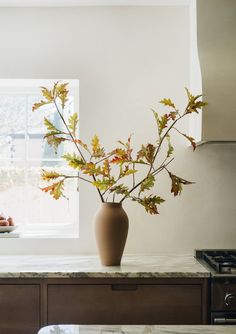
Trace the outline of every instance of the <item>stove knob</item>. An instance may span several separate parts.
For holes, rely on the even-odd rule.
[[[229,307],[236,306],[236,295],[232,293],[229,293],[225,295],[225,305]]]

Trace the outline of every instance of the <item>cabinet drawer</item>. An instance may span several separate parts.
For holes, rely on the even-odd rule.
[[[39,285],[7,284],[0,284],[0,334],[36,334],[40,327],[40,289]]]
[[[91,285],[56,284],[52,285],[48,285],[48,324],[62,323],[67,324],[71,323],[76,324],[202,324],[201,290],[201,285],[161,284],[149,285],[118,284],[120,285]]]

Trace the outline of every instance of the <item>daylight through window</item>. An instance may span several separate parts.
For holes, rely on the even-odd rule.
[[[39,189],[44,185],[40,178],[41,169],[48,169],[52,168],[59,171],[65,171],[67,167],[64,161],[61,157],[64,151],[69,151],[65,143],[61,144],[56,154],[43,138],[46,130],[43,122],[45,116],[60,128],[64,128],[53,106],[45,106],[36,112],[32,113],[32,105],[41,99],[40,86],[44,86],[51,87],[56,80],[11,80],[0,80],[0,173],[0,210],[6,214],[13,217],[23,236],[71,236],[78,235],[78,194],[76,180],[71,180],[67,187],[66,197],[57,201],[53,199],[50,195],[44,193]],[[70,94],[67,106],[64,112],[66,117],[78,110],[78,105],[79,85],[78,80],[63,80],[63,82],[69,82],[69,88]]]

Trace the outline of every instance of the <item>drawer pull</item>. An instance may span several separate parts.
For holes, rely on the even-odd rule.
[[[111,289],[114,291],[133,291],[137,290],[138,286],[133,284],[113,284],[112,286],[111,284]]]

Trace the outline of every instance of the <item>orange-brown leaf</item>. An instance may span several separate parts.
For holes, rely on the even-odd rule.
[[[57,200],[58,199],[62,196],[63,196],[64,184],[64,180],[58,182],[43,188],[40,189],[45,192],[49,192],[49,193],[53,198]]]

